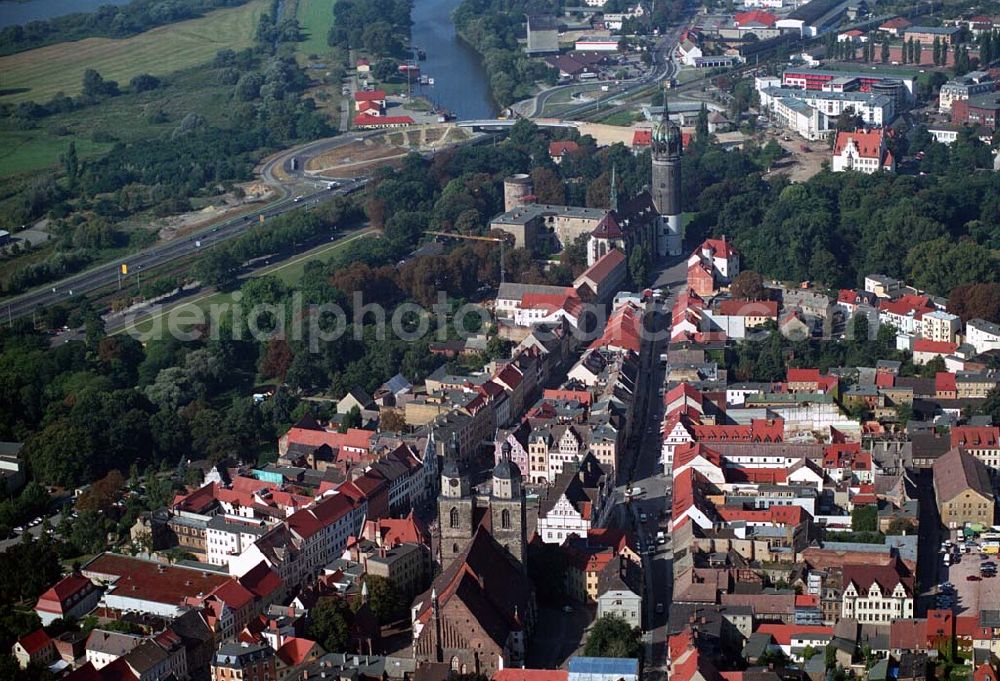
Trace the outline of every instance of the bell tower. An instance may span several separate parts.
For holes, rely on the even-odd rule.
[[[526,508],[526,493],[522,483],[522,477],[519,467],[511,459],[511,445],[506,440],[501,447],[502,456],[493,471],[490,503],[491,523],[491,534],[498,543],[506,549],[519,561],[522,571],[526,571],[527,531]]]
[[[654,129],[652,137],[652,199],[659,216],[656,222],[656,250],[658,257],[680,255],[682,247],[682,210],[681,177],[682,137],[679,128],[671,121],[665,104],[663,115]]]
[[[458,554],[462,551],[473,535],[474,527],[475,503],[468,474],[458,457],[457,440],[453,437],[442,467],[441,482],[441,490],[438,500],[438,524],[440,536],[439,552],[442,569]]]

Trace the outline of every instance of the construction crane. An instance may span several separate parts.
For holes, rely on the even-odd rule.
[[[505,235],[502,237],[497,237],[461,234],[457,233],[428,230],[426,234],[442,237],[472,240],[492,242],[500,244],[500,284],[505,283],[504,251],[504,247],[511,235]]]

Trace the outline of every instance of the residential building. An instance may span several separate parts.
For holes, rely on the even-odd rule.
[[[111,663],[127,654],[145,640],[140,636],[99,629],[93,629],[87,639],[85,649],[86,660],[94,665],[95,669],[101,669]]]
[[[275,651],[271,646],[245,643],[225,643],[219,649],[214,656],[211,667],[211,681],[275,681],[277,677],[276,668]]]
[[[948,81],[942,85],[939,92],[939,111],[944,112],[950,112],[955,101],[967,100],[972,96],[989,93],[996,89],[996,84],[991,78],[976,78],[972,73],[967,75]]]
[[[966,324],[965,342],[973,346],[976,352],[980,354],[993,350],[1000,350],[1000,325],[977,318],[969,320]]]
[[[942,525],[949,528],[963,527],[966,523],[993,524],[995,517],[995,502],[990,475],[983,462],[958,447],[953,447],[933,464],[933,482]]]
[[[537,533],[544,543],[562,544],[569,535],[574,534],[579,537],[585,537],[591,528],[604,526],[614,506],[614,491],[613,476],[603,469],[592,453],[586,453],[577,466],[568,466],[555,477],[555,483],[547,490],[539,505]]]
[[[897,619],[914,617],[914,578],[897,558],[887,566],[866,565],[848,565],[843,570],[842,618],[855,618],[860,624],[888,624]]]
[[[921,319],[921,337],[932,341],[952,343],[956,341],[956,336],[962,327],[960,317],[942,310],[934,310],[923,315]]]
[[[47,665],[56,659],[57,653],[53,639],[43,629],[39,628],[17,640],[12,649],[12,653],[16,659],[20,668],[25,669],[30,663],[37,663],[43,665]]]

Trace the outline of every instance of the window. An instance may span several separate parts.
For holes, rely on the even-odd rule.
[[[507,509],[503,509],[501,515],[501,525],[502,529],[511,529],[511,520],[510,511]]]
[[[449,524],[451,528],[455,528],[459,527],[459,512],[457,507],[453,507],[450,512]]]

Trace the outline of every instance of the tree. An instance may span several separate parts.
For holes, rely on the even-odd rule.
[[[308,637],[318,642],[326,651],[346,651],[349,641],[349,632],[351,612],[346,602],[340,598],[325,598],[317,603],[309,612]]]
[[[906,518],[896,518],[892,520],[887,528],[886,534],[891,535],[899,535],[912,533],[914,529],[913,522]]]
[[[79,172],[79,162],[75,142],[71,141],[65,155],[61,159],[67,178],[71,188],[75,186]]]
[[[932,50],[932,60],[934,65],[940,65],[942,53],[942,47],[940,39],[938,36],[935,36],[933,43]]]
[[[116,469],[111,471],[101,479],[94,482],[79,498],[75,507],[80,511],[90,511],[107,512],[118,499],[121,491],[125,485],[125,480],[121,473]]]
[[[387,624],[399,620],[406,608],[405,596],[399,592],[394,584],[386,578],[378,575],[367,574],[364,579],[368,592],[369,605],[381,624]]]
[[[147,73],[142,73],[133,77],[129,83],[129,88],[132,92],[137,93],[157,89],[160,85],[160,80],[154,76]]]
[[[917,65],[921,65],[922,41],[914,41],[913,46],[913,50],[912,54],[913,58],[913,62]]]
[[[584,648],[584,655],[592,657],[605,657],[638,658],[642,649],[641,634],[638,628],[630,627],[624,619],[615,615],[605,615],[596,620],[592,627]]]
[[[979,318],[995,323],[1000,323],[1000,283],[976,283],[959,285],[951,290],[948,300],[948,310],[952,313],[960,316],[963,324],[972,319]]]
[[[709,136],[708,115],[707,105],[703,102],[702,103],[699,112],[696,125],[696,138],[700,141],[707,141]]]
[[[731,285],[730,290],[733,298],[751,300],[765,300],[769,297],[767,289],[764,287],[763,278],[760,274],[752,270],[746,270],[741,272],[734,279]]]
[[[379,429],[384,432],[393,432],[402,433],[407,431],[407,426],[404,415],[399,410],[393,409],[386,409],[380,412],[379,423]]]
[[[890,56],[890,47],[888,37],[881,43],[881,62],[884,64],[889,62]]]
[[[399,73],[396,60],[389,58],[384,58],[377,61],[371,69],[373,76],[379,81],[387,81]]]
[[[852,510],[851,517],[852,531],[857,532],[875,532],[878,530],[877,515],[877,506],[869,504],[870,505],[858,506]]]
[[[632,281],[635,286],[640,289],[644,288],[648,279],[648,266],[647,257],[644,248],[640,245],[635,245],[633,249],[628,261],[629,273]]]

